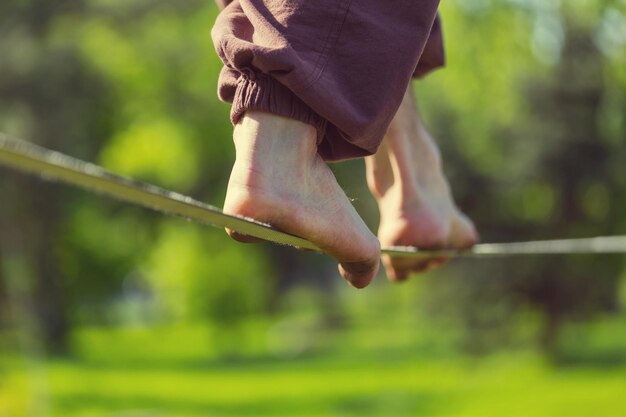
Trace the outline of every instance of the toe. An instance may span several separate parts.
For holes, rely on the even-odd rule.
[[[447,263],[449,259],[445,257],[441,257],[422,259],[417,260],[408,258],[392,258],[388,256],[384,256],[382,260],[388,279],[395,282],[402,282],[407,280],[411,274],[415,274],[424,273],[437,268]]]
[[[448,262],[448,258],[435,258],[430,260],[426,263],[424,269],[420,272],[428,272],[438,268]]]
[[[261,242],[264,240],[252,236],[246,235],[231,229],[226,228],[226,233],[233,239],[239,242],[246,243],[256,243]]]
[[[339,272],[353,287],[361,289],[369,285],[375,277],[379,268],[379,263],[377,259],[363,262],[343,262],[339,264]]]
[[[444,265],[449,262],[449,258],[445,257],[437,257],[439,258],[432,259],[429,263],[428,268],[429,266],[429,270],[432,269],[437,268]]]
[[[407,280],[409,276],[408,272],[405,268],[401,268],[396,266],[396,260],[387,256],[383,256],[382,259],[383,265],[385,269],[387,277],[390,281],[397,282],[402,282]]]

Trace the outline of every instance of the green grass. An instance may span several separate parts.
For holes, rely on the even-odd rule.
[[[222,335],[201,326],[120,330],[88,330],[76,334],[76,359],[54,360],[40,364],[5,358],[0,369],[0,416],[161,416],[184,417],[209,416],[482,416],[587,417],[591,415],[623,417],[626,413],[626,364],[550,367],[537,355],[527,351],[511,351],[477,359],[454,355],[434,356],[409,337],[398,337],[397,329],[361,334],[357,332],[320,335],[308,348],[277,353],[263,348],[260,335],[267,335],[259,324],[247,337],[248,349],[242,349],[236,358],[222,359],[211,349]],[[371,345],[360,345],[359,340],[373,339]]]

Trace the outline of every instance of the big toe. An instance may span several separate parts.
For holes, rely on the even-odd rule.
[[[423,273],[439,267],[448,261],[448,259],[444,257],[431,257],[423,259],[399,258],[388,257],[387,255],[382,257],[382,260],[388,279],[395,282],[402,282],[407,280],[412,273]]]
[[[364,288],[372,282],[378,272],[379,266],[379,259],[370,259],[372,260],[357,262],[343,262],[339,264],[339,273],[354,287],[360,289]]]
[[[226,228],[225,227],[226,232],[232,239],[242,243],[256,243],[261,242],[264,240],[262,239],[247,235],[232,229]]]

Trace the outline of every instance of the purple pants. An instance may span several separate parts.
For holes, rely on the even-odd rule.
[[[220,99],[232,103],[231,120],[236,124],[247,110],[259,110],[292,118],[315,126],[318,133],[318,152],[327,162],[375,154],[413,76],[421,76],[445,62],[439,21],[437,15],[438,0],[233,0],[216,0],[223,8],[211,32],[216,50],[224,64],[219,80],[218,92]]]

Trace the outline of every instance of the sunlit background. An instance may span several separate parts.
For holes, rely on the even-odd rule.
[[[0,417],[43,416],[559,416],[626,416],[626,273],[624,256],[569,256],[455,261],[445,268],[394,286],[381,275],[372,287],[359,292],[342,283],[330,258],[266,244],[242,245],[229,240],[223,232],[0,168]],[[449,0],[442,3],[448,66],[415,86],[428,127],[439,142],[458,203],[476,221],[485,242],[626,234],[626,0]],[[209,34],[218,9],[210,0],[3,0],[0,4],[0,131],[221,206],[234,155],[227,106],[216,99],[216,81],[220,66]],[[374,230],[377,225],[376,208],[364,185],[362,160],[333,165],[341,184]]]

